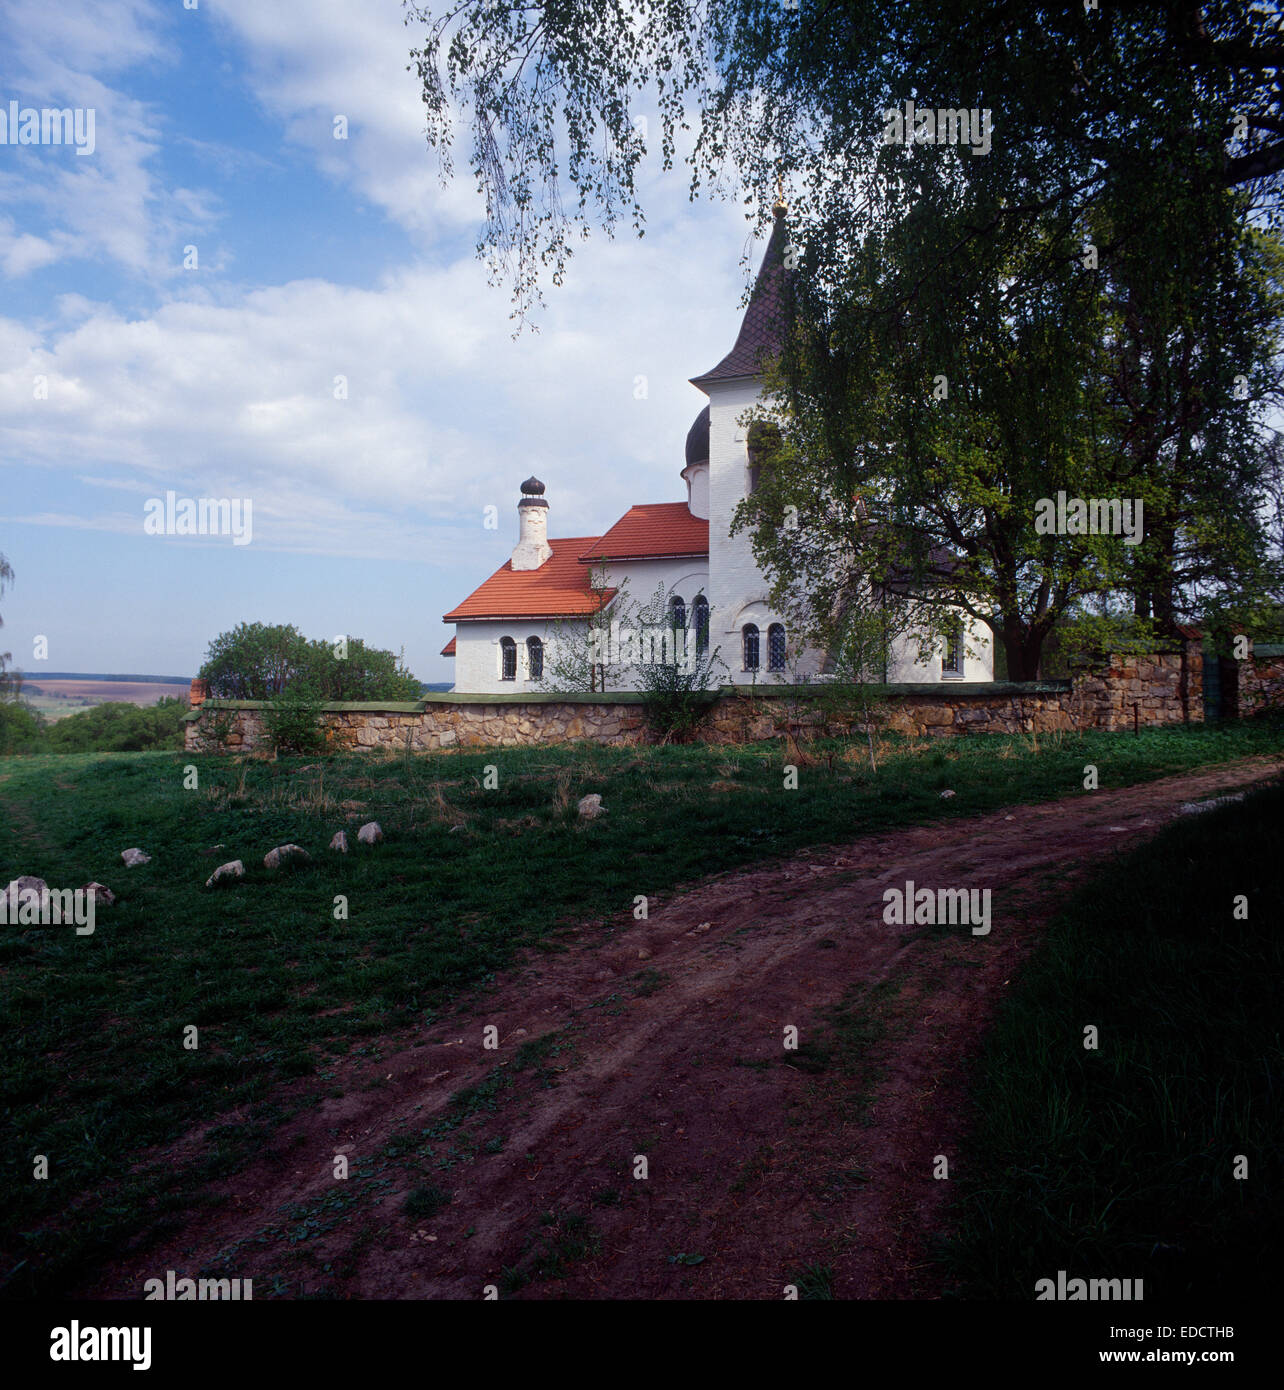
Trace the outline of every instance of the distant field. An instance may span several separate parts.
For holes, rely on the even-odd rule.
[[[187,695],[187,685],[167,682],[133,682],[97,679],[44,679],[36,680],[24,679],[22,697],[47,718],[54,719],[108,702],[121,702],[144,706],[154,705],[161,698]]]

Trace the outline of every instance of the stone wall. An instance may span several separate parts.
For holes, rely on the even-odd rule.
[[[1238,713],[1245,718],[1261,712],[1266,708],[1284,706],[1284,647],[1276,645],[1264,646],[1255,645],[1249,658],[1239,663],[1238,686]]]
[[[642,707],[635,701],[563,698],[556,700],[425,701],[401,706],[344,704],[325,707],[320,718],[334,751],[428,752],[458,746],[503,746],[588,740],[609,744],[639,743],[646,739]],[[222,750],[235,753],[266,751],[269,745],[261,702],[206,702],[197,720],[189,717],[185,741],[187,751],[217,751],[216,723],[221,717],[229,723]]]
[[[1203,720],[1202,667],[1198,633],[1190,631],[1177,650],[1139,656],[1111,654],[1069,681],[956,683],[893,686],[876,707],[876,722],[892,731],[928,738],[977,733],[1022,733],[1091,728],[1118,730]],[[337,704],[324,707],[321,719],[335,751],[429,752],[452,747],[506,746],[586,740],[615,745],[647,742],[644,707],[634,694],[532,696],[516,700],[503,696],[427,695],[421,701],[399,704]],[[713,697],[698,736],[711,743],[740,743],[807,733],[843,734],[861,726],[860,712],[838,710],[818,686],[783,688],[766,686],[751,690],[726,688]],[[208,701],[194,681],[185,739],[187,751],[261,752],[270,750],[261,702]],[[1284,692],[1284,657],[1255,664],[1255,698],[1278,700]]]

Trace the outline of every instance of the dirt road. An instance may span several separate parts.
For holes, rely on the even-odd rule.
[[[939,1227],[948,1184],[932,1178],[937,1154],[959,1163],[969,1058],[1021,959],[1073,880],[1159,830],[1182,805],[1276,776],[1282,761],[1255,759],[1145,785],[865,838],[751,871],[722,874],[649,907],[649,920],[581,928],[554,951],[537,952],[424,1039],[375,1063],[344,1063],[334,1080],[344,1093],[294,1117],[255,1162],[220,1188],[227,1200],[157,1248],[125,1255],[81,1294],[137,1297],[142,1280],[170,1268],[188,1276],[209,1265],[255,1281],[255,1298],[312,1291],[357,1298],[480,1298],[488,1285],[519,1298],[776,1298],[818,1265],[829,1268],[836,1298],[934,1297],[940,1286],[925,1243]],[[932,887],[986,887],[993,893],[991,933],[885,925],[882,892],[910,880]],[[173,1152],[176,1163],[200,1150],[196,1135]],[[401,1162],[413,1152],[429,1170],[414,1176]],[[352,1165],[346,1181],[333,1177],[337,1153]],[[484,1048],[486,1027],[497,1029],[498,1049]],[[787,1028],[798,1028],[798,1050],[785,1048]],[[405,1195],[421,1189],[410,1216]]]

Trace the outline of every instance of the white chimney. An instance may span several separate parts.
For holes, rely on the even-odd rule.
[[[544,498],[545,485],[533,476],[521,485],[522,497],[518,505],[519,527],[519,541],[512,553],[510,564],[513,571],[526,571],[538,569],[551,557],[552,552],[547,540],[547,513],[549,504]]]

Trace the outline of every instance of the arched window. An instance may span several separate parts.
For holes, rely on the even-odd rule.
[[[698,594],[692,603],[692,616],[696,634],[696,649],[698,654],[702,654],[707,650],[709,641],[709,603],[703,594]]]
[[[516,680],[516,642],[510,637],[505,636],[500,639],[500,680],[511,681]]]
[[[782,438],[779,426],[764,420],[755,420],[750,425],[747,438],[747,492],[751,495],[756,492],[761,484],[764,468],[770,464],[782,446]]]
[[[772,623],[768,629],[768,669],[772,671],[781,671],[785,669],[786,659],[786,650],[785,629],[781,623]]]
[[[528,660],[528,680],[537,681],[542,679],[544,650],[542,640],[535,636],[531,636],[526,641]]]
[[[678,595],[672,595],[669,601],[669,624],[672,629],[681,629],[686,627],[687,618],[685,601]]]
[[[742,630],[743,666],[745,671],[755,671],[759,669],[760,661],[760,636],[758,627],[753,624],[746,624]]]

